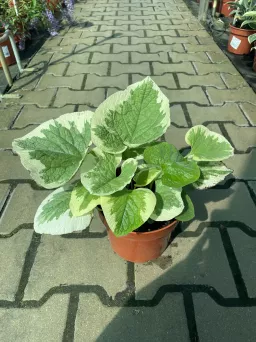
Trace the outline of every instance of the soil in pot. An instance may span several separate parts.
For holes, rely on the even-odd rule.
[[[112,248],[119,256],[128,261],[139,263],[141,263],[156,259],[162,254],[167,247],[173,230],[174,230],[178,223],[175,219],[168,223],[160,222],[156,222],[152,224],[145,224],[139,228],[135,231],[130,233],[125,236],[120,237],[116,237],[110,229],[102,213],[99,210],[99,215],[102,221],[107,229],[108,235]]]
[[[230,25],[230,34],[228,44],[228,51],[235,54],[241,55],[250,53],[251,46],[249,42],[248,43],[248,38],[251,34],[256,33],[256,30],[251,30],[243,29],[235,27],[232,25]]]

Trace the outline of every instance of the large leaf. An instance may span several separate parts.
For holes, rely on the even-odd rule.
[[[252,44],[256,41],[256,33],[253,34],[248,37],[248,40],[251,45]]]
[[[170,187],[177,187],[175,188],[183,187],[194,182],[199,178],[200,174],[200,170],[196,163],[196,162],[189,160],[183,159],[182,161],[174,162],[167,163],[162,165],[162,169],[164,173],[162,177],[162,183]]]
[[[184,208],[181,214],[174,218],[177,220],[180,221],[188,221],[194,218],[195,215],[194,208],[193,204],[189,196],[183,191],[182,193],[182,197],[184,205]]]
[[[89,226],[92,218],[91,212],[86,215],[79,217],[73,217],[71,212],[69,206],[71,195],[72,188],[65,188],[61,187],[53,192],[42,202],[37,211],[35,216],[34,223],[34,228],[37,233],[43,234],[60,235],[82,230]]]
[[[121,190],[130,182],[134,175],[137,168],[137,161],[131,158],[126,160],[122,165],[120,174],[118,177],[116,170],[121,160],[121,155],[112,155],[106,153],[103,157],[99,158],[99,161],[95,167],[91,170],[81,175],[81,181],[85,188],[92,194],[100,196],[105,196]]]
[[[148,189],[141,189],[132,190],[124,189],[110,196],[102,197],[101,200],[101,205],[107,222],[110,228],[116,236],[121,236],[125,235],[139,227],[148,220],[154,209],[156,202],[156,198],[153,192]]]
[[[182,159],[182,157],[177,149],[174,145],[169,144],[165,142],[161,142],[152,146],[147,147],[144,152],[144,160],[149,164],[153,164],[160,165],[165,163],[169,163],[171,161],[176,161]]]
[[[70,209],[72,213],[73,216],[81,216],[90,212],[98,205],[100,204],[100,198],[99,196],[90,194],[86,188],[79,182],[75,187],[72,192],[71,194],[70,205]]]
[[[14,152],[18,153],[21,159],[23,166],[30,171],[32,178],[40,185],[49,189],[58,187],[63,185],[71,179],[78,169],[84,158],[91,141],[90,121],[93,113],[88,111],[86,112],[66,114],[61,116],[55,120],[50,120],[42,124],[22,138],[14,140],[13,145]]]
[[[191,146],[191,151],[189,155],[196,161],[220,161],[229,158],[234,154],[233,149],[231,145],[226,138],[219,134],[211,131],[203,125],[199,125],[193,127],[187,132],[185,137],[186,143]]]
[[[198,189],[202,189],[209,188],[214,186],[221,181],[228,175],[233,171],[225,166],[223,163],[219,162],[199,162],[198,165],[200,168],[201,173],[199,179],[192,185]]]
[[[129,86],[125,91],[117,92],[104,101],[95,112],[92,121],[92,142],[103,150],[109,153],[121,153],[128,147],[136,147],[153,141],[162,136],[170,124],[170,118],[169,101],[154,82],[148,77],[142,81]]]
[[[161,175],[162,171],[160,167],[158,166],[157,166],[145,164],[139,166],[139,171],[135,174],[134,178],[134,182],[135,180],[137,186],[145,186],[152,182],[154,180]]]
[[[172,188],[164,185],[160,179],[155,182],[156,186],[155,195],[157,200],[156,205],[154,211],[151,216],[151,219],[158,221],[167,221],[172,219],[181,213],[184,207],[183,201],[181,195],[181,188]]]

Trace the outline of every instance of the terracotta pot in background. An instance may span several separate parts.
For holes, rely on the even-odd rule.
[[[0,48],[2,48],[6,61],[6,64],[9,66],[17,63],[16,62],[16,61],[11,44],[9,39],[3,43],[0,43]],[[4,34],[0,33],[0,37],[1,36]],[[0,69],[2,66],[0,62],[0,64]]]
[[[231,12],[234,9],[230,8],[229,9],[229,4],[226,3],[232,0],[220,0],[219,7],[219,11],[218,9],[219,13],[220,13],[226,17],[229,17]]]
[[[107,229],[108,235],[112,248],[119,256],[128,261],[139,263],[141,263],[156,259],[162,254],[167,247],[171,236],[172,232],[177,225],[179,221],[174,221],[170,224],[158,230],[150,232],[140,233],[132,232],[124,236],[120,237],[116,237],[113,232],[109,228],[104,216],[100,211],[99,214],[100,218]]]
[[[251,34],[256,33],[256,30],[249,30],[245,29],[237,28],[232,25],[230,25],[230,34],[228,44],[228,51],[235,54],[241,55],[250,53],[251,46],[249,42],[248,43],[248,38]]]

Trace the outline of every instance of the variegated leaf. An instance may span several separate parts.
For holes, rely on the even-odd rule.
[[[70,209],[72,213],[73,216],[81,216],[87,214],[93,210],[96,206],[100,204],[100,198],[99,196],[90,194],[86,188],[80,183],[82,182],[78,182],[78,183],[74,188],[71,194],[70,205]]]

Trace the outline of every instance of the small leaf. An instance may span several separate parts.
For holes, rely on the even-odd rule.
[[[82,182],[78,182],[78,183],[74,188],[71,194],[70,205],[70,209],[71,211],[73,216],[81,216],[90,212],[98,205],[100,204],[100,197],[95,195],[90,194],[86,188],[80,183]]]
[[[168,221],[172,219],[176,216],[181,213],[184,207],[183,201],[181,195],[181,189],[177,188],[172,188],[164,185],[160,179],[155,182],[156,186],[155,195],[157,200],[156,205],[154,211],[150,217],[152,219],[156,221]]]
[[[30,171],[31,177],[40,185],[49,189],[61,186],[68,182],[76,172],[80,166],[86,154],[88,148],[91,143],[90,123],[93,112],[86,112],[66,114],[61,116],[55,120],[50,120],[42,124],[26,135],[22,138],[14,140],[13,145],[14,152],[18,153],[25,168]]]
[[[71,212],[69,206],[71,195],[72,188],[65,188],[61,187],[53,192],[42,202],[37,211],[35,216],[34,223],[34,228],[37,233],[43,234],[60,235],[70,233],[74,231],[79,231],[84,229],[91,223],[92,214],[90,213],[84,216],[78,217],[73,217]]]
[[[186,143],[191,146],[191,151],[189,155],[196,161],[220,161],[226,159],[230,157],[234,154],[233,149],[231,145],[226,138],[219,134],[211,131],[204,126],[200,125],[193,127],[187,132],[185,137]]]
[[[198,189],[204,189],[209,188],[214,186],[221,181],[228,175],[234,171],[232,170],[227,168],[223,163],[219,162],[199,162],[198,165],[200,168],[201,173],[199,179],[194,183],[193,184],[194,187]]]
[[[148,189],[141,189],[131,190],[125,189],[109,196],[105,196],[101,198],[101,204],[103,211],[104,215],[109,226],[116,236],[122,236],[127,234],[140,227],[144,223],[148,220],[154,209],[156,203],[156,199],[154,193]]]
[[[120,153],[125,151],[127,147],[133,148],[154,141],[164,134],[170,124],[170,118],[169,101],[152,79],[148,77],[141,81],[130,86],[124,91],[118,92],[112,95],[101,104],[96,111],[92,119],[92,140],[94,144],[103,150],[109,153]]]
[[[92,194],[100,196],[105,196],[121,190],[131,181],[134,175],[137,168],[137,161],[134,159],[127,159],[122,165],[121,170],[121,174],[118,176],[116,176],[116,170],[121,160],[121,155],[116,155],[104,153],[104,157],[99,157],[99,161],[93,169],[88,172],[81,175],[81,181],[85,188]]]
[[[162,169],[164,173],[162,177],[162,181],[164,185],[166,185],[170,187],[174,187],[178,188],[183,187],[194,182],[199,178],[200,174],[200,170],[196,163],[196,162],[188,160],[187,160],[183,158],[183,161],[173,162],[167,164],[167,163],[162,165]]]
[[[135,181],[137,186],[145,186],[147,185],[157,178],[162,172],[161,168],[160,167],[146,164],[143,164],[143,166],[140,165],[138,173],[136,173],[134,177],[134,181]]]
[[[176,217],[175,219],[179,221],[188,221],[194,218],[195,215],[194,208],[193,204],[189,196],[183,191],[182,193],[182,197],[184,204],[184,209],[181,214]]]

